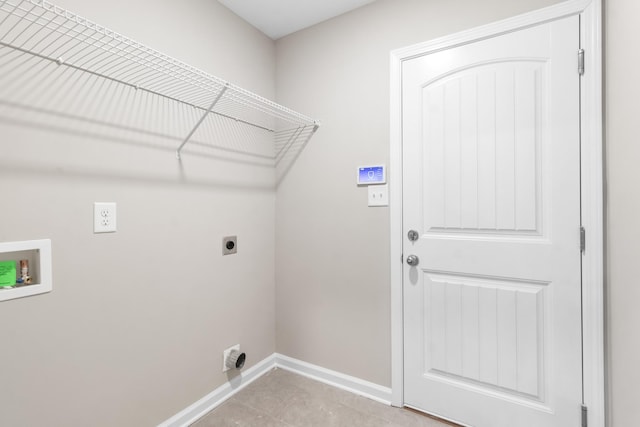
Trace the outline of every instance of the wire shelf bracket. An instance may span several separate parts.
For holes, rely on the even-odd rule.
[[[229,87],[227,83],[215,98],[210,106],[205,113],[201,116],[200,120],[196,123],[194,127],[186,137],[176,151],[177,160],[181,160],[181,156],[180,154],[182,149],[199,127],[213,109],[220,99],[224,94]]]

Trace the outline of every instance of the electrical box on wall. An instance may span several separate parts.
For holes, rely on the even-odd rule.
[[[222,253],[223,255],[227,255],[236,254],[237,252],[237,236],[227,236],[223,238],[223,242]]]

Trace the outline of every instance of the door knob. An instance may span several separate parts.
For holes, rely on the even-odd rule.
[[[411,266],[416,266],[419,264],[419,260],[418,256],[414,255],[409,255],[407,258],[407,264],[409,264]]]
[[[413,242],[413,241],[417,241],[419,238],[419,233],[415,230],[410,230],[407,235],[409,240]]]

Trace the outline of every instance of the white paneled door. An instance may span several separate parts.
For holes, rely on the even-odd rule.
[[[460,423],[477,427],[565,427],[580,426],[582,396],[580,202],[579,74],[578,70],[579,18],[574,16],[407,60],[403,64],[403,131],[404,373],[404,404]]]

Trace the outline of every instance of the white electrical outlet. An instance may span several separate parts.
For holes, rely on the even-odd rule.
[[[235,350],[235,351],[240,352],[240,345],[238,344],[226,349],[223,353],[223,357],[222,372],[226,372],[231,369],[227,366],[226,362],[229,357],[230,353]]]
[[[368,186],[368,206],[389,206],[389,198],[388,183],[383,185],[372,185]]]
[[[94,233],[103,233],[116,232],[117,229],[116,224],[116,203],[110,202],[109,203],[103,202],[94,202]]]

